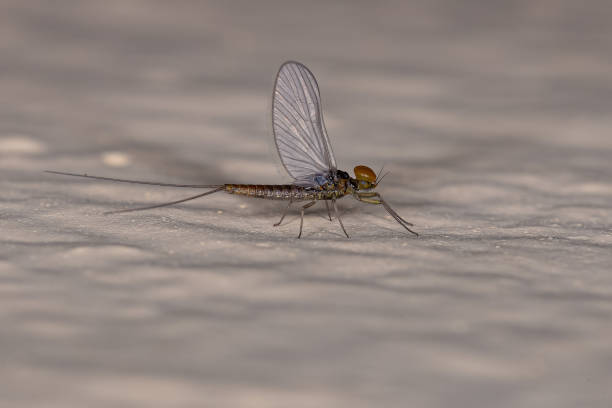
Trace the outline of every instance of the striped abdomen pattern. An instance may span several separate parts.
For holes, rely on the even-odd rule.
[[[344,193],[338,190],[326,190],[302,187],[293,185],[261,185],[239,184],[225,184],[225,192],[232,194],[242,195],[259,198],[277,200],[290,200],[295,201],[318,200],[329,200],[342,197]]]

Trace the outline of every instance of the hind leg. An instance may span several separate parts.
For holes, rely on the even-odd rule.
[[[282,214],[281,219],[275,224],[272,225],[275,226],[275,227],[281,225],[281,224],[287,213],[292,203],[292,200],[290,200],[289,203]]]
[[[310,207],[316,203],[316,201],[312,201],[308,203],[301,207],[301,211],[300,228],[299,232],[298,239],[301,238],[303,225],[304,211],[305,209]]]

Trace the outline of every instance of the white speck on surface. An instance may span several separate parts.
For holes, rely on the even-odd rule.
[[[123,152],[115,151],[111,151],[102,153],[101,157],[104,164],[110,167],[128,167],[131,163],[131,158],[129,154]]]
[[[26,135],[19,135],[15,134],[4,136],[0,135],[0,154],[37,154],[45,151],[45,144]]]

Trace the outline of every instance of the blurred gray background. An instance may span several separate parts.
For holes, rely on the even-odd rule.
[[[612,399],[612,180],[612,7],[608,1],[423,1],[419,2],[313,1],[0,1],[0,407],[48,407],[609,407]],[[103,211],[172,200],[197,192],[72,179],[41,173],[46,169],[182,183],[282,182],[271,143],[270,107],[274,76],[282,61],[303,61],[315,74],[321,87],[325,119],[340,168],[350,171],[359,163],[391,170],[379,190],[422,236],[415,240],[380,209],[343,199],[342,212],[350,241],[317,205],[306,216],[303,240],[295,240],[300,223],[296,211],[279,228],[273,228],[285,204],[217,195],[172,208],[105,217]]]

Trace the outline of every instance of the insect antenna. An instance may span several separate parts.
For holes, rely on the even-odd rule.
[[[104,213],[104,215],[123,213],[130,212],[146,210],[169,206],[181,203],[199,198],[208,195],[221,191],[226,187],[222,185],[220,186],[213,186],[217,188],[210,191],[193,196],[189,197],[179,200],[148,206],[118,210],[110,211]]]
[[[383,178],[391,172],[389,171],[386,172],[386,173],[376,180],[376,185],[379,185]],[[381,170],[382,172],[382,169]]]
[[[86,174],[80,174],[47,170],[43,171],[52,174],[93,179],[109,181],[118,182],[149,185],[169,187],[194,188],[216,188],[220,185],[201,185],[181,184],[177,184],[156,182],[136,180],[121,179],[99,176],[94,176]]]
[[[375,174],[380,175],[384,169],[386,164],[387,163],[383,164],[381,168],[378,173]],[[378,182],[378,175],[377,178],[376,182]]]

